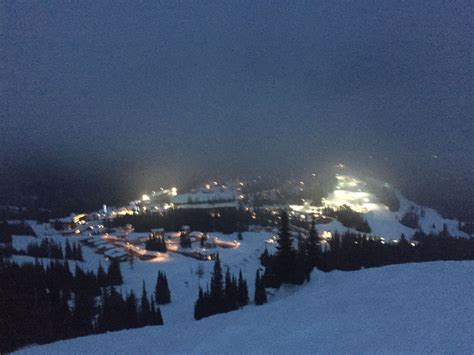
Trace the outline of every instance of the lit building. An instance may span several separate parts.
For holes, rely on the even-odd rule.
[[[220,187],[220,188],[207,189],[198,191],[193,193],[178,194],[171,197],[171,202],[176,208],[187,209],[204,209],[227,208],[238,208],[238,199],[234,189],[224,188]]]

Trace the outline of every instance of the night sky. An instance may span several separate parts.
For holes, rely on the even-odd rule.
[[[134,193],[162,184],[173,183],[184,184],[194,177],[209,174],[278,174],[316,169],[341,161],[361,170],[369,169],[401,186],[431,186],[431,190],[449,185],[456,195],[467,200],[474,184],[472,33],[472,9],[470,1],[277,1],[271,2],[249,1],[73,1],[4,1],[0,3],[1,43],[1,158],[5,170],[3,178],[21,186],[24,175],[14,176],[11,172],[32,169],[39,177],[48,166],[50,173],[80,180],[100,176],[101,182]]]

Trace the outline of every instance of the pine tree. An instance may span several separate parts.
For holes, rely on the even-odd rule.
[[[164,303],[162,304],[166,304],[171,302],[171,295],[170,290],[168,284],[167,277],[165,273],[163,273],[163,283]]]
[[[164,325],[164,322],[162,314],[159,306],[156,307],[155,320],[155,324],[158,325]]]
[[[98,308],[99,312],[97,319],[97,323],[95,328],[96,332],[103,333],[107,331],[108,331],[108,323],[110,320],[110,304],[109,300],[110,290],[108,289],[104,289],[101,295],[99,306]]]
[[[223,311],[230,311],[238,309],[239,305],[239,301],[238,288],[237,282],[233,276],[232,277],[228,268],[225,275],[224,299]]]
[[[108,297],[106,299],[107,307],[104,307],[105,314],[104,317],[104,324],[102,328],[109,331],[115,331],[123,329],[127,327],[125,316],[126,316],[126,306],[121,294],[117,292],[113,286],[110,286],[109,291]]]
[[[225,274],[224,291],[225,306],[224,307],[226,311],[233,309],[232,308],[232,281],[229,268],[227,268],[227,270]]]
[[[261,305],[267,302],[267,297],[265,288],[263,280],[260,276],[260,273],[258,269],[256,273],[255,290],[254,301],[256,305]]]
[[[274,269],[275,274],[280,282],[287,283],[292,283],[294,280],[294,276],[296,268],[296,260],[295,251],[293,247],[290,232],[288,215],[286,211],[282,211],[280,218],[280,227],[277,250],[276,256],[274,259],[275,264]]]
[[[52,313],[53,318],[53,334],[57,335],[61,339],[66,339],[72,336],[72,313],[69,307],[68,301],[69,299],[68,295],[64,291],[60,297],[60,301],[55,305],[55,309]]]
[[[151,321],[150,325],[163,325],[164,323],[162,318],[161,311],[159,307],[155,307],[155,303],[153,299],[153,297],[152,296],[150,300],[151,306]]]
[[[120,268],[120,264],[116,259],[112,259],[108,271],[108,281],[110,285],[120,285],[124,282],[123,281]]]
[[[248,288],[246,280],[243,279],[242,271],[240,269],[239,273],[238,286],[238,303],[240,307],[242,307],[248,304],[249,300],[248,292]]]
[[[204,295],[203,291],[201,287],[199,287],[198,299],[197,300],[195,303],[194,310],[194,318],[197,320],[199,320],[203,318],[204,316]]]
[[[150,297],[150,325],[156,325],[154,324],[156,312],[155,303],[153,297]]]
[[[231,281],[231,297],[229,298],[230,310],[237,310],[239,307],[239,295],[238,282],[237,278],[233,275],[232,274]]]
[[[303,284],[305,280],[309,282],[312,268],[312,264],[309,257],[307,241],[300,236],[298,240],[298,248],[296,252],[295,264],[295,268],[292,279],[292,283],[297,284]]]
[[[146,290],[145,283],[143,280],[143,285],[141,301],[140,310],[140,325],[143,326],[149,325],[151,321],[151,309]]]
[[[160,305],[167,304],[171,302],[170,292],[167,280],[166,274],[163,272],[159,271],[158,274],[157,281],[155,289],[155,297],[156,303]]]
[[[210,313],[218,313],[223,311],[225,307],[224,308],[223,285],[223,281],[221,265],[219,255],[218,253],[215,261],[213,275],[211,279],[210,299],[212,303],[212,307],[215,312]]]
[[[125,303],[125,318],[126,328],[135,328],[139,326],[139,322],[137,304],[137,300],[133,291],[133,289],[127,297]]]
[[[272,288],[279,288],[281,285],[281,281],[275,270],[276,268],[276,258],[275,256],[271,256],[268,261],[263,275],[262,277],[262,281],[265,286],[265,287]]]
[[[309,236],[307,240],[307,244],[306,249],[308,256],[309,266],[312,268],[317,266],[319,257],[321,251],[319,243],[319,238],[318,233],[316,227],[316,219],[314,215],[312,217]]]
[[[71,320],[73,332],[75,336],[81,336],[90,334],[92,332],[93,328],[92,320],[95,314],[95,305],[94,296],[91,295],[85,292],[76,292],[75,297],[75,303],[74,308],[72,314],[72,320]]]
[[[107,274],[105,272],[104,268],[103,268],[101,263],[100,262],[98,269],[97,275],[97,279],[99,287],[105,287],[109,285]]]

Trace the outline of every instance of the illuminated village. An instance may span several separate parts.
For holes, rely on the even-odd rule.
[[[47,221],[7,221],[12,235],[0,245],[7,260],[25,265],[31,263],[52,267],[60,258],[75,275],[102,275],[102,285],[120,286],[120,295],[142,295],[141,303],[133,309],[143,313],[148,301],[155,307],[141,325],[170,324],[174,327],[217,314],[248,307],[250,295],[254,295],[253,305],[277,302],[280,298],[280,284],[271,273],[275,257],[281,250],[282,233],[288,233],[294,252],[295,274],[286,282],[302,285],[310,276],[304,265],[310,260],[307,255],[318,255],[317,277],[324,279],[322,273],[336,269],[355,270],[385,262],[374,254],[361,254],[370,248],[386,254],[384,258],[395,263],[401,262],[400,255],[415,261],[434,235],[454,241],[471,242],[470,236],[458,221],[444,218],[433,209],[420,206],[408,200],[388,184],[351,175],[343,166],[337,168],[331,190],[318,201],[312,198],[317,177],[315,173],[304,179],[294,179],[285,182],[278,187],[266,186],[262,189],[255,189],[258,179],[225,182],[209,181],[188,192],[181,192],[178,187],[163,188],[145,193],[138,199],[125,206],[114,207],[104,204],[100,210],[88,213],[77,213]],[[240,301],[231,304],[232,295],[219,310],[215,308],[220,302],[212,288],[221,268],[226,280],[222,287],[227,292],[238,291]],[[103,305],[98,307],[98,319],[91,319],[95,332],[123,329],[124,325],[111,326],[102,324],[108,308]],[[105,302],[116,291],[98,288],[95,292],[96,302]],[[336,254],[340,248],[350,248],[344,251],[356,254],[342,258]],[[314,248],[310,254],[301,248]],[[146,294],[151,294],[151,301],[146,300]],[[165,296],[160,291],[164,286],[166,290]]]

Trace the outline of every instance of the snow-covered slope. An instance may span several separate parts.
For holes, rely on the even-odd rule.
[[[434,209],[418,205],[404,197],[400,192],[389,185],[373,179],[362,180],[361,178],[350,175],[337,175],[337,184],[334,191],[327,196],[323,201],[324,205],[334,208],[338,208],[343,205],[347,205],[356,211],[362,213],[369,224],[374,235],[380,236],[389,239],[400,239],[401,234],[405,234],[408,238],[412,237],[416,230],[399,223],[405,213],[409,211],[414,211],[419,217],[420,227],[425,233],[438,232],[442,231],[445,224],[450,235],[457,237],[467,237],[466,234],[458,229],[458,221],[444,218]],[[371,185],[380,189],[382,187],[392,191],[397,197],[400,203],[400,207],[398,211],[392,211],[385,205],[380,200],[371,190]],[[348,228],[335,228],[341,232]]]
[[[132,263],[125,262],[121,264],[124,283],[120,288],[124,295],[133,289],[140,298],[144,280],[149,295],[153,293],[158,271],[165,271],[170,285],[172,303],[160,307],[166,325],[88,337],[23,349],[21,353],[192,353],[293,352],[302,353],[325,352],[457,352],[466,353],[473,352],[474,304],[472,275],[474,271],[474,262],[443,262],[394,266],[355,272],[333,272],[326,274],[315,271],[309,284],[301,287],[284,287],[277,292],[271,291],[269,304],[261,307],[249,306],[242,311],[219,315],[196,322],[193,318],[193,307],[200,286],[206,287],[211,277],[213,262],[199,261],[170,251],[162,257],[146,261],[137,259]],[[434,210],[416,205],[394,190],[400,202],[400,209],[395,212],[389,210],[361,179],[340,175],[338,188],[325,200],[326,205],[336,207],[345,204],[362,213],[369,223],[373,234],[390,239],[398,239],[402,233],[409,237],[416,231],[399,223],[405,211],[415,211],[419,214],[421,227],[425,232],[440,231],[446,223],[450,235],[465,236],[458,228],[458,221],[445,219]],[[266,247],[272,252],[275,246],[267,243],[272,237],[273,232],[246,232],[236,248],[217,248],[224,268],[236,274],[241,270],[249,285],[249,292],[253,295],[256,269],[261,268],[259,257]],[[77,240],[87,239],[85,235],[64,237],[48,226],[29,221],[38,238],[23,236],[13,236],[13,245],[23,250],[28,242],[48,238],[64,245],[66,239]],[[95,272],[100,264],[107,265],[104,255],[94,252],[93,247],[83,246],[84,262],[68,261],[73,272],[76,264]],[[319,233],[347,230],[337,219],[329,223],[316,225]],[[237,240],[237,236],[211,232],[210,239],[216,237],[223,242]],[[22,263],[35,261],[33,257],[14,255],[12,260]],[[131,233],[128,239],[136,241],[147,234]]]
[[[398,265],[353,272],[333,272],[329,273],[313,272],[311,282],[305,286],[282,288],[264,307],[249,306],[242,310],[195,321],[165,324],[161,327],[150,327],[81,338],[40,346],[34,346],[18,352],[22,354],[41,354],[128,353],[132,354],[181,353],[203,354],[208,353],[363,353],[398,353],[402,352],[423,353],[474,353],[474,285],[472,277],[474,273],[474,262],[435,262],[429,263]],[[191,292],[189,296],[193,298],[195,293]]]
[[[199,286],[204,287],[209,283],[214,263],[207,261],[201,261],[178,254],[170,252],[163,258],[144,261],[137,259],[132,263],[122,261],[121,266],[124,284],[119,287],[124,295],[133,290],[139,298],[142,293],[142,287],[144,281],[149,295],[153,294],[157,278],[158,271],[165,271],[171,292],[172,303],[160,307],[166,323],[178,324],[189,321],[193,321],[194,303],[197,299]],[[238,248],[219,248],[215,249],[219,254],[225,271],[228,267],[235,276],[241,270],[249,285],[249,292],[253,294],[256,270],[261,267],[259,257],[267,247],[271,253],[275,246],[266,244],[265,240],[271,237],[273,233],[261,232],[245,232]],[[76,264],[85,269],[96,272],[100,263],[106,268],[108,263],[105,259],[104,255],[95,253],[91,247],[83,245],[82,249],[84,260],[83,262],[69,260],[70,269],[74,272]],[[30,237],[29,240],[41,242],[44,237],[64,245],[67,239],[71,241],[87,238],[86,236],[74,237],[64,237],[46,225],[28,221],[39,238]],[[237,239],[237,234],[225,235],[218,233],[210,233],[209,238],[217,237],[222,241],[232,241]],[[19,263],[35,263],[35,258],[29,256],[13,255],[12,260]],[[20,246],[25,245],[24,236],[13,236],[14,244]],[[51,260],[39,258],[46,265]],[[138,233],[133,233],[129,238],[133,240]]]

